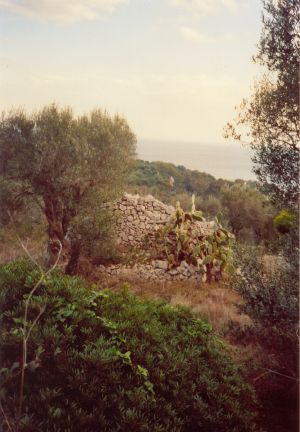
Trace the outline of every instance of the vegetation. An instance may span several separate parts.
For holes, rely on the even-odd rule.
[[[299,237],[295,231],[292,235],[288,234],[283,235],[277,248],[281,251],[281,256],[272,256],[273,262],[266,263],[261,253],[255,248],[242,248],[237,255],[236,260],[241,269],[241,274],[236,276],[232,287],[243,297],[244,303],[239,306],[242,313],[247,314],[251,318],[254,325],[244,329],[237,339],[244,342],[254,337],[268,354],[262,361],[262,371],[260,380],[257,384],[257,393],[264,408],[262,414],[265,425],[276,431],[298,431],[298,338],[299,312],[298,306],[299,286],[298,280],[299,270],[299,254],[298,243]]]
[[[196,266],[197,270],[202,276],[202,282],[208,281],[219,280],[224,271],[232,271],[233,267],[231,257],[231,240],[235,237],[220,225],[217,219],[209,224],[210,231],[208,235],[202,235],[197,243],[195,232],[193,238],[194,222],[201,221],[205,221],[201,212],[196,210],[195,205],[195,198],[193,194],[192,199],[192,208],[190,212],[185,212],[181,207],[179,202],[177,202],[175,214],[165,228],[158,231],[155,239],[156,249],[168,260],[170,268],[179,266],[184,261],[189,264]]]
[[[244,304],[240,306],[243,312],[250,316],[256,324],[256,331],[264,336],[269,345],[276,348],[283,359],[282,366],[285,372],[293,373],[296,378],[297,375],[297,337],[298,315],[298,282],[297,278],[299,265],[298,260],[298,254],[295,249],[293,260],[288,262],[282,256],[281,259],[275,259],[273,266],[262,271],[264,265],[263,257],[259,255],[257,250],[242,248],[237,258],[242,269],[241,274],[235,277],[235,281],[234,286],[245,300]],[[290,247],[295,241],[285,238]],[[293,354],[293,359],[288,355],[288,351]]]
[[[282,0],[274,2],[273,0],[263,0],[263,28],[257,54],[254,61],[264,67],[266,71],[261,80],[256,83],[252,97],[249,101],[244,100],[241,105],[239,115],[234,124],[229,124],[225,135],[239,140],[243,139],[241,131],[245,125],[249,128],[250,145],[254,152],[254,170],[261,184],[263,190],[276,203],[283,207],[294,209],[298,207],[299,163],[299,146],[300,137],[299,114],[299,83],[300,35],[300,5],[298,0]]]
[[[233,182],[164,162],[134,161],[135,137],[124,119],[96,110],[87,115],[75,117],[70,108],[61,109],[52,104],[30,115],[20,109],[3,114],[0,122],[0,187],[2,240],[11,235],[10,215],[20,236],[42,237],[41,226],[48,224],[50,270],[45,272],[31,261],[17,261],[0,266],[1,331],[0,404],[1,427],[5,432],[64,431],[166,431],[245,432],[263,429],[274,432],[298,431],[299,258],[298,197],[300,131],[298,79],[300,51],[300,5],[298,0],[263,0],[263,29],[255,60],[267,71],[255,86],[251,100],[242,102],[237,120],[227,126],[226,135],[242,141],[242,131],[248,130],[258,182],[238,180]],[[160,285],[154,283],[152,296],[165,296],[172,304],[183,303],[211,318],[219,332],[239,347],[246,346],[250,353],[247,359],[251,365],[246,374],[238,364],[239,350],[232,356],[228,347],[212,330],[211,324],[195,315],[188,308],[174,307],[163,301],[142,300],[131,293],[127,284],[116,294],[58,271],[53,263],[61,253],[69,258],[66,273],[75,274],[80,251],[88,258],[87,268],[114,260],[113,217],[101,204],[118,196],[127,182],[130,192],[153,195],[166,203],[178,206],[165,231],[158,231],[155,239],[157,249],[170,268],[186,263],[196,265],[204,280],[214,281],[205,287],[187,280],[186,293],[180,292],[181,282]],[[193,244],[190,236],[195,221],[204,221],[204,216],[213,220],[211,235]],[[231,231],[236,236],[235,265],[239,271],[220,285],[218,280],[223,271],[232,267]],[[152,294],[147,281],[138,291],[146,297]],[[190,212],[190,195],[194,195]]]
[[[266,72],[260,81],[256,83],[251,100],[242,102],[238,118],[234,124],[227,125],[226,135],[240,140],[244,139],[240,131],[248,127],[248,135],[253,153],[254,171],[257,175],[261,189],[277,208],[277,215],[273,215],[273,224],[276,230],[269,245],[269,250],[274,256],[263,256],[263,252],[255,247],[242,249],[237,258],[242,273],[236,278],[233,286],[244,300],[241,310],[250,316],[254,324],[251,328],[247,328],[240,335],[240,341],[254,337],[267,354],[262,361],[263,372],[257,378],[256,391],[263,408],[261,416],[266,427],[273,431],[297,431],[299,426],[298,399],[298,328],[299,314],[298,307],[299,285],[299,235],[297,223],[298,217],[299,157],[300,130],[299,125],[299,87],[298,83],[300,50],[300,5],[298,0],[263,0],[263,28],[257,54],[254,60],[265,68]],[[269,257],[268,265],[263,261]]]
[[[140,301],[124,287],[122,293],[116,294],[106,291],[97,291],[77,278],[63,275],[56,271],[44,278],[28,302],[28,295],[41,276],[40,271],[27,262],[17,262],[0,267],[1,305],[1,336],[2,358],[1,379],[1,410],[6,414],[1,423],[4,430],[23,431],[92,431],[96,430],[111,431],[123,430],[138,431],[234,431],[238,432],[256,430],[253,392],[235,365],[223,344],[212,332],[209,324],[198,319],[186,308],[174,308],[163,302]],[[16,419],[16,408],[18,404],[23,333],[24,301],[29,305],[27,326],[32,329],[28,344],[26,373],[21,417]]]
[[[134,190],[153,193],[158,198],[165,202],[169,202],[175,205],[175,197],[179,194],[187,194],[189,197],[193,194],[198,198],[203,198],[207,199],[210,196],[220,198],[222,188],[236,184],[247,184],[250,188],[255,186],[256,183],[252,181],[237,180],[234,182],[222,179],[215,179],[212,175],[194,170],[187,169],[183,166],[176,166],[172,163],[160,162],[150,162],[137,160],[134,165],[129,176],[129,186]],[[190,205],[190,197],[188,201],[188,208]],[[174,180],[170,183],[170,177]]]
[[[283,210],[275,217],[273,222],[276,229],[277,229],[279,233],[284,234],[294,231],[295,231],[295,227],[297,233],[297,228],[296,223],[297,225],[297,220],[296,215],[286,210]]]
[[[75,226],[80,227],[80,220],[88,215],[90,209],[97,208],[105,200],[114,198],[122,188],[127,170],[134,155],[135,147],[135,137],[124,119],[117,116],[111,118],[104,112],[96,110],[87,115],[75,117],[70,108],[61,109],[54,105],[50,105],[35,113],[31,114],[18,110],[3,114],[0,123],[0,156],[1,160],[0,173],[1,177],[0,194],[7,197],[4,201],[8,211],[16,211],[21,207],[23,200],[31,198],[42,210],[48,225],[50,262],[55,261],[57,250],[57,240],[67,249],[66,235],[73,222]],[[73,252],[78,254],[79,242],[78,236],[73,245],[77,250]]]
[[[277,212],[267,197],[258,190],[255,182],[251,181],[246,182],[241,180],[231,181],[220,179],[216,180],[213,176],[207,174],[189,170],[184,167],[162,162],[148,162],[137,160],[131,171],[129,181],[131,191],[138,193],[149,193],[167,203],[175,205],[178,200],[185,211],[190,209],[190,198],[193,193],[196,197],[195,202],[197,208],[201,210],[206,217],[213,219],[217,216],[220,222],[226,227],[233,232],[238,240],[246,243],[261,244],[268,244],[274,235],[273,220]],[[174,178],[174,184],[170,186],[170,177]]]
[[[275,214],[275,210],[266,197],[261,194],[256,188],[252,188],[235,184],[234,186],[222,188],[222,195],[221,199],[222,205],[226,210],[226,214],[230,228],[235,235],[241,242],[251,244],[267,244],[274,235],[274,231],[272,221]]]

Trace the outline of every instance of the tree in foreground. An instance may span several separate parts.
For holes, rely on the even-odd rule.
[[[28,114],[22,110],[15,110],[2,115],[0,122],[0,172],[1,178],[0,189],[5,190],[10,199],[8,207],[22,198],[33,199],[42,209],[47,221],[50,244],[51,261],[55,260],[55,245],[58,239],[66,248],[66,235],[71,225],[88,216],[103,200],[112,199],[119,193],[124,183],[125,176],[135,153],[136,139],[125,120],[119,116],[111,117],[105,112],[94,110],[90,114],[75,117],[70,107],[61,109],[54,104],[45,107],[36,113]]]
[[[297,432],[299,428],[299,319],[299,285],[298,281],[299,269],[299,258],[294,244],[298,241],[300,237],[286,233],[280,236],[278,240],[284,257],[270,256],[274,261],[267,261],[265,256],[255,248],[249,247],[238,248],[236,252],[236,263],[241,269],[241,273],[236,275],[232,287],[239,293],[243,300],[239,307],[242,313],[249,315],[253,323],[250,327],[237,330],[235,334],[239,343],[246,344],[254,340],[260,344],[264,353],[259,362],[260,368],[257,372],[255,380],[256,393],[262,407],[261,412],[262,423],[268,431],[277,432]]]
[[[263,0],[263,28],[258,48],[258,52],[254,61],[265,68],[265,72],[261,80],[255,84],[254,91],[250,100],[243,100],[238,117],[234,123],[227,125],[225,136],[243,140],[243,132],[246,128],[253,154],[254,170],[262,186],[264,192],[281,208],[297,209],[298,204],[300,127],[299,116],[299,70],[300,48],[300,5],[299,0]]]
[[[22,411],[16,419],[16,408],[19,404],[20,368],[24,322],[23,301],[41,277],[40,271],[27,262],[17,262],[0,266],[0,298],[2,306],[0,341],[2,349],[2,358],[0,404],[0,417],[3,430],[9,430],[8,422],[12,429],[16,423],[18,432],[33,431],[73,431],[196,432],[200,431],[223,432],[248,432],[258,430],[255,425],[255,403],[251,386],[246,383],[240,368],[236,366],[228,350],[212,331],[211,325],[197,318],[188,308],[174,308],[164,302],[140,300],[128,291],[127,286],[119,293],[95,290],[78,278],[67,276],[55,271],[46,277],[32,296],[28,310],[28,329],[33,325],[39,310],[43,311],[33,328],[28,341],[27,360],[22,406]]]
[[[298,306],[299,282],[299,241],[298,228],[296,223],[298,210],[300,133],[299,110],[300,15],[300,0],[263,0],[263,28],[255,61],[265,68],[265,73],[260,81],[256,83],[251,99],[242,101],[239,115],[235,123],[227,125],[226,135],[243,141],[243,131],[248,130],[248,136],[253,153],[254,171],[257,175],[264,192],[282,212],[275,218],[274,223],[280,234],[274,237],[274,251],[280,256],[275,257],[274,268],[263,268],[263,259],[258,250],[242,251],[237,261],[242,273],[235,279],[234,287],[244,299],[243,312],[249,314],[255,325],[252,330],[256,339],[267,353],[263,363],[264,371],[256,380],[257,393],[262,406],[262,416],[269,430],[278,432],[297,431],[299,423],[298,406],[298,345],[299,341],[297,328],[299,319]]]

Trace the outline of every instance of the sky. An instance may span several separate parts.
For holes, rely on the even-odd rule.
[[[224,125],[234,117],[234,107],[240,103],[243,97],[247,97],[258,71],[250,59],[255,52],[261,27],[261,0],[0,0],[0,110],[7,110],[14,106],[21,106],[30,111],[52,102],[73,107],[76,114],[87,112],[96,107],[105,109],[111,114],[118,113],[126,118],[138,139],[184,142],[223,142],[222,132]]]

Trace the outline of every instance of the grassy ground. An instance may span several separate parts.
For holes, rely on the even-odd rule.
[[[145,299],[162,299],[175,306],[179,305],[189,307],[197,314],[212,324],[216,333],[226,341],[236,362],[240,364],[249,365],[249,382],[254,385],[259,393],[264,389],[264,381],[261,376],[260,365],[269,364],[266,360],[272,353],[267,352],[253,337],[247,330],[242,337],[236,337],[235,330],[241,328],[245,328],[252,323],[248,316],[239,313],[238,305],[242,301],[238,294],[231,289],[229,279],[209,284],[189,281],[157,282],[142,281],[132,279],[128,280],[112,277],[104,281],[102,274],[97,271],[97,267],[92,265],[87,259],[81,259],[81,276],[94,283],[101,288],[108,288],[118,291],[124,282],[129,282],[133,292]],[[0,263],[12,261],[26,255],[13,231],[7,231],[0,234]],[[41,263],[44,261],[47,242],[46,235],[41,232],[36,232],[34,237],[27,238],[22,235],[22,241],[32,256]],[[278,428],[273,427],[266,430],[274,432],[290,432],[279,425]],[[273,405],[271,405],[269,413],[273,413]],[[269,420],[263,420],[268,424]]]
[[[151,299],[163,299],[174,305],[181,305],[189,307],[195,312],[199,314],[213,324],[214,329],[220,334],[224,334],[227,326],[231,321],[242,326],[250,323],[249,317],[238,312],[237,305],[241,300],[237,293],[230,289],[228,281],[224,281],[209,284],[189,281],[143,282],[132,279],[128,281],[113,277],[104,282],[106,286],[116,291],[121,286],[123,282],[129,282],[133,291],[138,295],[144,298]],[[26,255],[13,229],[0,232],[0,263],[13,261]],[[37,230],[32,237],[19,236],[26,247],[29,253],[37,260],[41,262],[45,257],[47,242],[46,234],[39,230]],[[83,258],[81,265],[81,275],[89,280],[98,284],[104,286],[101,276],[93,265]]]
[[[238,294],[231,290],[227,283],[223,282],[208,284],[188,281],[164,282],[135,282],[130,280],[131,289],[138,295],[144,298],[151,299],[162,299],[167,301],[173,305],[180,305],[189,307],[194,311],[212,323],[215,330],[221,333],[223,333],[228,323],[232,321],[244,325],[249,324],[250,320],[248,316],[242,315],[238,312],[237,305],[240,301]],[[108,285],[112,289],[118,289],[122,281],[113,278]]]
[[[209,284],[189,281],[158,282],[140,281],[133,278],[129,280],[112,277],[104,281],[103,276],[91,262],[82,258],[80,268],[81,276],[103,288],[107,287],[113,290],[119,290],[123,282],[129,282],[133,292],[142,298],[149,299],[162,299],[175,306],[180,305],[191,308],[194,312],[211,323],[216,333],[226,341],[237,363],[249,364],[249,382],[255,386],[259,399],[263,400],[263,407],[266,408],[266,401],[269,396],[279,391],[267,388],[270,384],[264,380],[268,377],[262,369],[263,365],[269,365],[274,354],[266,349],[255,337],[251,330],[252,322],[248,316],[239,313],[238,306],[242,301],[238,294],[231,289],[229,279]],[[30,254],[40,263],[45,262],[47,243],[47,237],[44,227],[38,226],[32,231],[29,237],[20,232],[17,233]],[[289,432],[297,429],[285,427],[284,423],[287,408],[282,406],[282,397],[277,400],[270,400],[270,405],[267,409],[267,413],[263,415],[262,423],[266,425],[266,430],[274,432]],[[26,255],[19,242],[14,229],[8,229],[0,231],[0,263],[13,261]],[[267,256],[264,265],[265,270],[272,271],[274,257]],[[293,387],[291,393],[291,401],[293,401]],[[250,331],[246,327],[250,325]],[[246,330],[240,332],[241,328]],[[284,398],[289,401],[288,397]]]
[[[27,236],[20,234],[16,234],[15,230],[11,229],[1,230],[0,235],[0,263],[5,263],[17,260],[25,256],[26,254],[21,245],[20,240],[26,248],[32,257],[40,261],[44,259],[45,257],[47,245],[47,237],[45,232],[40,229],[35,232],[33,236]]]

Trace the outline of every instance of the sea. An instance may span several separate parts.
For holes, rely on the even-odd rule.
[[[232,180],[240,179],[245,180],[255,180],[255,176],[252,170],[253,164],[251,160],[251,150],[237,142],[211,143],[198,142],[200,143],[163,141],[144,139],[139,139],[137,147],[137,152],[138,158],[147,161],[162,161],[184,166],[189,169],[196,170],[210,174],[217,178]]]

